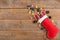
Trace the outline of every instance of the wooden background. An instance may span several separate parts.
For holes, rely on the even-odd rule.
[[[56,22],[59,29],[59,31],[56,37],[53,39],[51,40],[60,40],[60,0],[0,0],[0,40],[50,40],[46,38],[45,31],[41,30],[37,25],[38,24],[33,24],[31,18],[30,20],[30,16],[28,12],[28,9],[24,9],[28,7],[25,6],[33,4],[33,5],[37,5],[36,4],[40,7],[45,8],[45,10],[49,10],[50,12],[49,16],[50,14],[52,16],[52,20],[53,18]]]

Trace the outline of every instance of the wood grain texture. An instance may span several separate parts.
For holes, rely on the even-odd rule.
[[[47,15],[52,17],[52,19],[56,20],[60,20],[60,9],[46,9],[44,10],[48,10],[50,13]]]
[[[53,8],[60,9],[60,2],[59,4],[58,0],[43,0],[44,2],[44,6],[43,4],[44,8],[48,8],[55,9]]]
[[[43,40],[44,38],[44,36],[45,32],[43,32],[40,28],[39,29],[37,25],[32,23],[31,21],[27,21],[26,19],[26,21],[22,20],[0,20],[0,39],[3,40]]]
[[[0,9],[0,19],[3,20],[30,20],[30,16],[27,9]]]
[[[0,8],[26,8],[27,4],[28,4],[27,1],[27,0],[22,1],[24,0],[0,0]]]
[[[23,21],[25,20],[0,20],[0,39],[3,40],[11,40],[9,39],[14,40],[25,40],[23,39],[29,40],[27,39],[32,40],[44,40],[44,36],[46,36],[45,32],[40,29],[37,25],[32,23],[31,20],[27,21],[29,20]],[[53,40],[60,40],[59,35],[60,37],[60,29],[57,35]],[[57,19],[57,21],[58,21],[58,20]],[[59,26],[59,23],[58,24]],[[48,39],[47,38],[47,40],[48,40]]]
[[[0,8],[9,8],[10,4],[10,1],[8,0],[0,0]]]
[[[25,6],[33,4],[33,5],[37,5],[36,4],[40,7],[47,8],[57,8],[55,9],[59,8],[60,10],[60,1],[58,0],[23,0],[25,1],[21,0],[0,0],[0,8],[28,8]]]
[[[0,31],[0,40],[41,40],[39,39],[43,40],[43,34],[40,32],[34,32],[30,31],[32,32],[20,31]],[[40,34],[41,37],[39,37]]]
[[[31,15],[29,14],[28,9],[0,9],[0,20],[31,20]],[[47,15],[49,16],[53,17],[51,18],[55,20],[60,20],[60,9],[44,9],[49,11],[51,12]]]
[[[28,9],[26,9],[27,7],[25,6],[30,5],[32,5],[32,3],[35,7],[36,3],[39,7],[45,8],[43,9],[48,10],[51,12],[47,15],[50,16],[52,16],[52,19],[55,20],[56,23],[55,24],[58,28],[59,29],[58,33],[54,39],[51,40],[60,40],[60,0],[0,0],[0,40],[48,40],[50,39],[46,38],[46,31],[45,30],[41,30],[41,25],[39,28],[37,24],[33,24],[31,18],[30,14],[28,13]]]
[[[17,31],[15,30],[19,31],[23,30],[30,31],[40,31],[40,28],[38,28],[37,24],[33,24],[31,20],[25,20],[27,21],[23,20],[0,20],[0,30],[2,31],[6,31],[4,30],[9,31]]]

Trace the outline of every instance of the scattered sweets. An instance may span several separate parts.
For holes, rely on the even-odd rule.
[[[29,10],[29,14],[31,14],[31,10]]]
[[[27,6],[29,10],[29,15],[30,13],[33,17],[35,13],[38,13],[36,14],[40,15],[40,12],[44,10],[43,8],[39,8],[38,5],[34,6],[35,5],[29,5]],[[48,12],[50,11],[45,11],[46,14],[50,13]],[[33,21],[33,23],[37,23],[37,21]],[[51,20],[51,16],[47,16],[50,18]],[[32,17],[31,17],[32,20],[34,18]]]
[[[49,14],[49,11],[46,11],[46,14]]]
[[[33,23],[37,23],[37,20],[34,20]]]
[[[40,12],[40,8],[37,8],[37,12]]]
[[[31,5],[27,5],[27,7],[31,7]]]
[[[40,15],[40,12],[38,12],[36,13]]]
[[[31,15],[35,16],[34,15],[34,12],[33,10]]]
[[[49,16],[47,17],[50,19],[53,17]]]
[[[38,5],[36,5],[36,10],[38,7]]]
[[[54,23],[54,20],[52,20],[52,23]]]

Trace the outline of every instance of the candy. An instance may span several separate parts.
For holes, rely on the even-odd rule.
[[[54,23],[54,20],[51,21]]]
[[[34,16],[34,11],[32,11],[32,15]]]
[[[33,23],[37,23],[37,20],[34,20]]]
[[[49,19],[53,18],[50,16],[49,16],[48,15]]]
[[[49,11],[46,11],[46,14],[49,14]]]
[[[37,8],[38,8],[37,4],[36,7]]]
[[[31,10],[29,10],[29,14],[31,14]]]

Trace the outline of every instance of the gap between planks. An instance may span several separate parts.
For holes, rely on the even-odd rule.
[[[32,20],[0,20],[1,21],[34,21]],[[60,20],[56,20],[59,21],[60,21]]]
[[[28,9],[26,8],[0,8],[1,9]],[[60,8],[48,8],[42,7],[43,9],[60,9]],[[40,8],[41,8],[41,7],[40,7]]]

